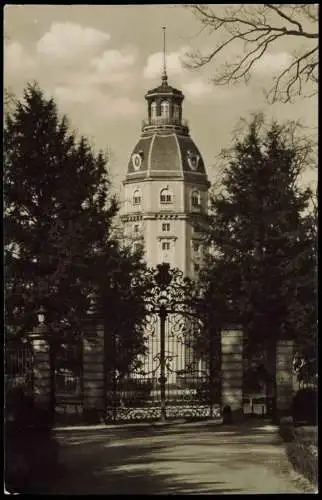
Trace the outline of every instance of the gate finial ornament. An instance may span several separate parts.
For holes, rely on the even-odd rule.
[[[167,288],[170,284],[172,280],[172,276],[170,273],[170,265],[167,263],[163,263],[156,266],[157,268],[157,272],[155,275],[155,281],[160,288],[163,289]]]

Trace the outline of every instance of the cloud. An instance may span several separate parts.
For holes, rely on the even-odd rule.
[[[99,92],[95,89],[85,85],[67,86],[61,85],[63,86],[57,86],[54,90],[54,94],[57,99],[61,102],[67,103],[71,103],[86,104],[91,103],[97,99]]]
[[[122,50],[109,50],[102,53],[99,57],[95,58],[91,61],[91,66],[94,68],[95,72],[91,74],[92,81],[99,83],[121,82],[125,80],[129,77],[129,71],[136,61],[137,55],[135,51],[131,49],[126,49]]]
[[[141,113],[141,105],[136,101],[132,100],[127,97],[115,97],[107,99],[105,95],[104,102],[99,105],[96,110],[96,114],[102,116],[112,118],[127,118],[131,117],[136,116]]]
[[[210,83],[207,83],[201,80],[194,80],[194,81],[182,84],[182,89],[184,93],[189,99],[194,101],[198,101],[209,98],[210,94],[212,94],[214,90],[214,86]]]
[[[183,47],[176,52],[170,52],[166,57],[167,72],[171,75],[184,73],[185,69],[183,66],[183,58],[188,49],[187,47]],[[143,74],[144,78],[151,79],[160,76],[162,71],[163,65],[163,52],[158,52],[150,55],[147,60],[146,66],[144,67]]]
[[[93,87],[79,82],[79,84],[74,86],[58,86],[53,90],[54,95],[58,102],[64,105],[72,105],[76,104],[89,106],[90,104],[91,113],[101,117],[107,117],[111,118],[135,116],[141,112],[141,107],[139,103],[127,97],[112,96],[107,92],[105,93],[97,87]]]
[[[126,92],[131,86],[134,80],[132,76],[133,68],[137,55],[135,51],[129,47],[125,49],[104,51],[100,56],[93,59],[89,62],[88,66],[79,70],[70,70],[59,82],[54,91],[55,95],[61,102],[68,103],[92,104],[99,101],[102,103],[108,96]],[[123,97],[114,97],[114,101],[117,101],[120,108],[120,113],[123,113],[123,108],[127,107],[129,114],[135,111],[132,104],[129,100],[125,102]]]
[[[274,74],[286,68],[292,61],[292,57],[289,53],[285,52],[278,52],[280,53],[269,54],[271,53],[264,54],[253,66],[253,72],[259,76],[263,75],[264,76]]]
[[[84,50],[95,49],[110,39],[110,34],[91,28],[72,23],[53,23],[48,32],[44,34],[37,44],[37,49],[38,53],[49,55],[58,58],[67,58],[82,54]]]
[[[37,64],[36,60],[30,56],[19,42],[12,42],[4,47],[4,67],[5,73],[24,73],[29,70],[32,70],[36,68]]]
[[[97,30],[70,23],[53,23],[50,28],[38,41],[32,54],[28,54],[24,46],[17,42],[8,43],[5,49],[5,71],[8,75],[9,80],[17,82],[31,78],[38,81],[46,96],[54,96],[59,106],[64,112],[71,113],[78,108],[82,114],[104,119],[136,116],[142,112],[142,106],[130,94],[139,77],[140,70],[134,66],[138,57],[137,48],[130,46],[110,49],[106,49],[102,44],[109,39],[110,35]]]

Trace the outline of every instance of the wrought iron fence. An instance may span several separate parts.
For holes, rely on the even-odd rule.
[[[298,382],[299,388],[299,390],[308,389],[317,389],[318,383],[317,378],[313,377],[310,379],[301,380]]]
[[[5,386],[7,391],[17,387],[21,388],[26,394],[33,394],[33,352],[31,344],[28,342],[20,343],[8,343],[5,347],[5,376],[6,382]]]
[[[81,342],[76,343],[63,343],[58,346],[55,346],[54,367],[53,366],[54,374],[55,394],[56,400],[60,398],[79,397],[82,395],[82,374],[83,370],[82,347]]]
[[[188,127],[189,123],[187,119],[173,118],[167,117],[163,117],[159,116],[161,117],[155,117],[148,119],[146,119],[142,120],[142,128],[165,125],[163,126],[171,126]]]

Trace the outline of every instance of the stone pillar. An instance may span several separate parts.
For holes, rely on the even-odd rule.
[[[51,406],[51,387],[52,381],[51,377],[50,356],[50,348],[48,340],[44,331],[44,327],[39,326],[30,336],[30,340],[32,344],[33,354],[33,391],[34,401],[36,405],[49,410]]]
[[[222,406],[229,405],[232,411],[242,410],[243,404],[243,331],[238,327],[226,328],[221,333],[221,371],[222,387],[221,394]]]
[[[276,409],[279,414],[290,411],[292,407],[293,391],[293,369],[292,364],[294,352],[294,342],[290,340],[278,340],[276,347]]]
[[[98,420],[104,415],[105,405],[105,389],[104,356],[104,327],[101,325],[95,325],[88,323],[87,327],[87,331],[84,337],[83,346],[83,380],[84,412],[88,417],[91,415],[90,419]],[[93,333],[93,328],[96,330]]]

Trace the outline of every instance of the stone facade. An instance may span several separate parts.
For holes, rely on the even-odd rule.
[[[184,97],[181,91],[168,85],[167,76],[163,75],[161,86],[148,92],[145,97],[148,103],[148,118],[143,124],[141,137],[133,149],[129,162],[123,190],[124,203],[122,214],[125,241],[134,245],[144,245],[145,259],[149,267],[154,267],[163,262],[168,262],[171,267],[177,267],[187,276],[194,276],[202,251],[194,226],[199,215],[207,211],[209,183],[201,154],[189,134],[189,128],[182,118],[182,102]]]

